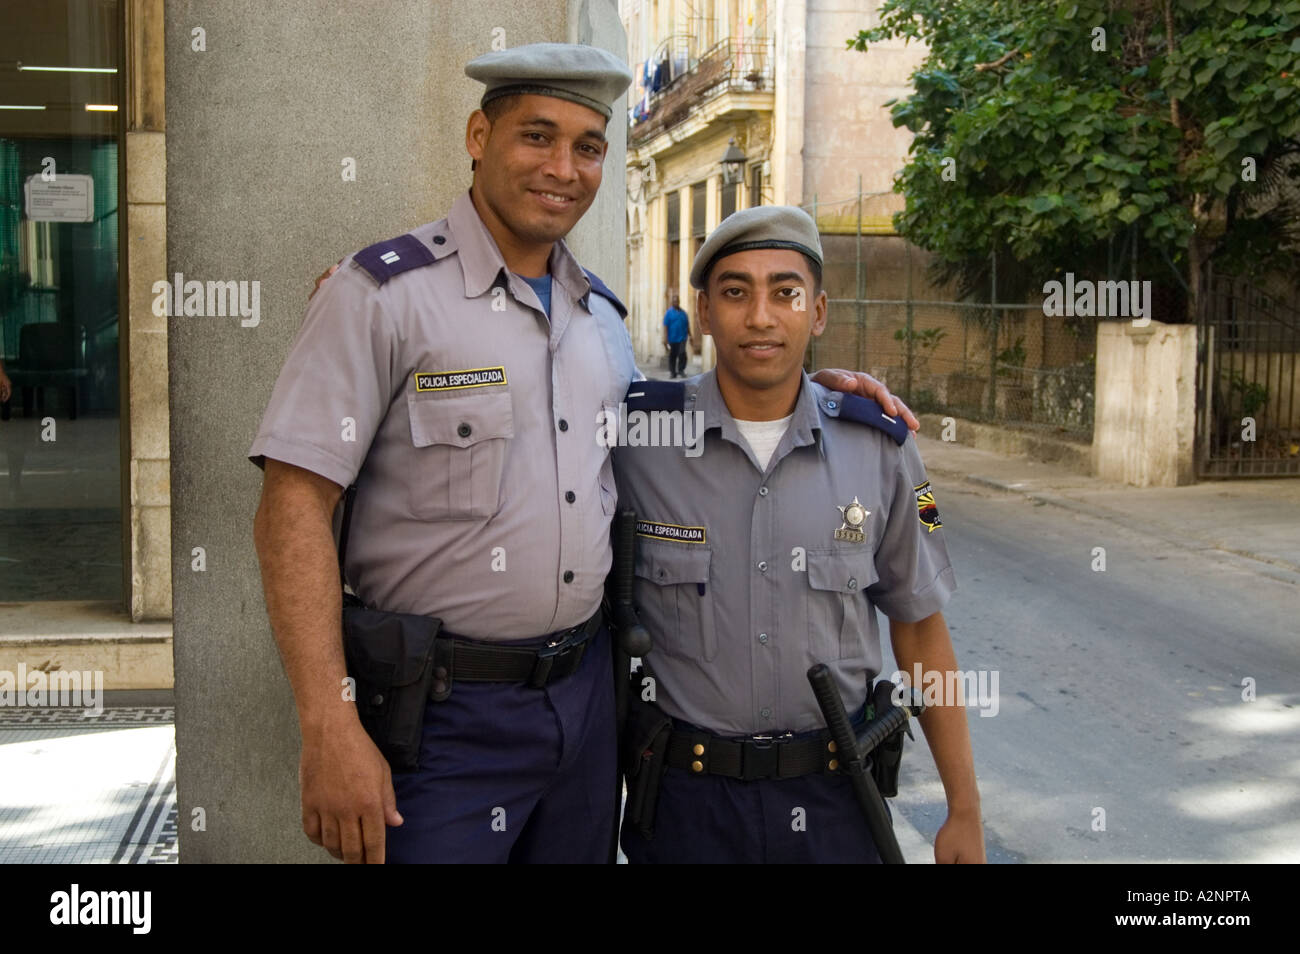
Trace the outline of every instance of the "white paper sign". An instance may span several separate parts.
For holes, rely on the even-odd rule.
[[[93,178],[89,175],[60,174],[52,181],[45,181],[39,173],[26,178],[25,187],[25,206],[27,218],[34,221],[77,222],[93,222],[94,216]]]

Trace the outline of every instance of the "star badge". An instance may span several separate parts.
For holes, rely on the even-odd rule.
[[[834,539],[842,541],[856,543],[863,543],[865,536],[861,529],[870,512],[864,508],[855,496],[850,504],[836,507],[842,515],[843,526],[834,532]]]

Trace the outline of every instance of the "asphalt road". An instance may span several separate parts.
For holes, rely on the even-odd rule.
[[[1153,539],[1122,525],[947,479],[935,490],[959,589],[945,610],[961,669],[998,671],[997,713],[982,717],[974,706],[968,712],[990,862],[1300,862],[1300,579],[1222,551],[1186,549]],[[941,782],[919,732],[917,745],[907,747],[895,807],[930,843],[947,814]],[[1094,547],[1105,547],[1105,571],[1094,571]],[[1242,701],[1246,678],[1255,680],[1255,701]],[[884,676],[896,668],[887,644]]]

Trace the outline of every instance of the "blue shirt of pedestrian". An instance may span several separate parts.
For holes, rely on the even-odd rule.
[[[668,343],[677,343],[685,341],[689,334],[689,319],[686,313],[680,308],[670,308],[665,315],[663,323],[667,329]]]

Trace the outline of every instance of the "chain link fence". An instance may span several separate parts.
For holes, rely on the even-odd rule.
[[[917,413],[930,412],[1023,428],[1050,431],[1081,440],[1091,441],[1094,407],[1096,319],[1048,317],[1043,314],[1041,293],[1024,302],[997,299],[999,262],[991,262],[988,287],[977,291],[977,300],[959,300],[955,287],[935,284],[929,276],[930,255],[893,234],[881,210],[886,206],[883,196],[855,196],[845,202],[804,207],[818,220],[824,251],[824,287],[830,300],[826,332],[809,347],[808,366],[860,369],[880,378]],[[1042,287],[1042,281],[1022,281],[1029,276],[1003,274],[1004,287]]]

